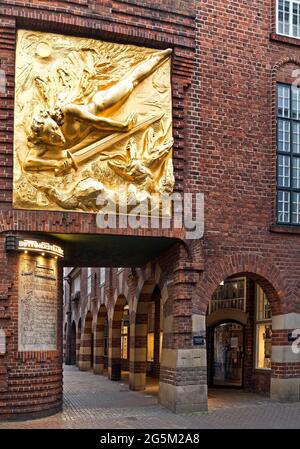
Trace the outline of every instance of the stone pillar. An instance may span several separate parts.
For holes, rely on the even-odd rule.
[[[79,366],[80,351],[81,341],[81,320],[80,318],[77,331],[76,340],[76,366],[80,367]]]
[[[123,318],[124,308],[126,301],[122,299],[115,304],[113,319],[109,326],[109,338],[108,361],[108,378],[114,381],[119,381],[121,378],[121,323]]]
[[[64,360],[66,365],[70,365],[72,364],[71,359],[71,345],[72,323],[72,309],[71,288],[71,279],[68,275],[67,280],[68,285],[67,300],[68,303],[66,315],[67,313],[67,324],[65,333],[64,331],[65,352]]]
[[[104,370],[104,327],[105,319],[107,314],[105,309],[100,309],[98,316],[95,333],[94,340],[94,344],[95,348],[94,353],[94,364],[93,368],[94,374],[103,374]]]
[[[53,257],[43,256],[39,253],[29,253],[5,252],[5,238],[0,237],[0,328],[5,329],[6,339],[5,353],[0,355],[0,419],[36,418],[49,415],[60,411],[62,407],[62,348],[63,344],[62,325],[62,264]]]
[[[83,371],[87,371],[91,369],[91,361],[92,353],[91,349],[92,337],[92,317],[87,315],[86,319],[85,320],[84,330],[81,334],[81,340],[79,358],[79,369]]]
[[[272,362],[271,385],[271,398],[275,400],[286,401],[300,401],[300,313],[290,313],[286,314],[273,316],[272,323]],[[289,337],[294,332],[299,335],[298,339],[292,342]]]
[[[194,345],[193,336],[200,336],[205,337],[206,330],[205,321],[205,314],[192,313],[195,306],[194,300],[197,296],[197,285],[199,278],[199,271],[192,266],[181,264],[174,271],[173,282],[169,278],[168,288],[162,288],[162,299],[164,308],[163,345],[160,367],[159,398],[159,402],[176,413],[202,411],[207,410],[207,378],[206,345]]]
[[[76,365],[76,326],[74,321],[73,320],[71,327],[71,332],[70,357],[70,364],[72,365]]]
[[[130,389],[138,391],[145,389],[146,385],[147,352],[147,343],[148,321],[148,313],[149,303],[146,298],[140,297],[135,318],[135,322],[132,322],[131,328],[130,351],[130,374],[129,379]]]

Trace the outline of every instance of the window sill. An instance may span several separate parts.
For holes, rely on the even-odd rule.
[[[286,225],[271,225],[270,228],[270,232],[288,234],[299,234],[300,236],[300,226]]]
[[[265,373],[263,374],[271,373],[271,368],[254,368],[254,371],[260,373]]]
[[[300,46],[300,38],[296,38],[289,36],[282,35],[275,33],[271,33],[270,36],[270,40],[284,43],[293,45]]]

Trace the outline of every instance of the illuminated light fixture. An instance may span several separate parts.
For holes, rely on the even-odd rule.
[[[220,286],[224,286],[224,281],[221,281],[220,284]]]
[[[26,239],[18,240],[18,249],[25,249],[31,251],[40,252],[42,249],[42,255],[49,254],[60,257],[64,257],[64,250],[60,246],[53,244],[47,242],[34,240]]]
[[[21,251],[26,253],[31,252],[37,252],[43,255],[50,255],[59,257],[64,258],[64,249],[59,245],[43,241],[17,237],[18,236],[6,236],[6,251]]]

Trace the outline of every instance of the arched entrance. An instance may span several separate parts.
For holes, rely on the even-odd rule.
[[[222,322],[210,328],[209,339],[209,349],[211,352],[210,360],[211,366],[209,370],[210,374],[209,384],[214,387],[237,387],[241,388],[243,384],[244,352],[244,326],[238,322],[230,321]]]
[[[249,273],[245,274],[241,273],[224,279],[217,288],[210,299],[207,314],[207,353],[208,383],[210,387],[242,388],[247,391],[258,392],[270,396],[270,387],[272,372],[272,304],[274,291],[268,282],[260,277]]]

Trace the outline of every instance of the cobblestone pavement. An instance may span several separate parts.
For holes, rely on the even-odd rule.
[[[245,428],[300,428],[300,403],[278,403],[257,395],[229,390],[210,390],[209,397],[209,412],[189,414],[176,415],[161,406],[157,402],[156,390],[152,384],[145,392],[136,392],[130,391],[126,382],[112,382],[103,376],[95,375],[91,372],[81,372],[75,367],[66,367],[64,374],[64,408],[62,412],[54,416],[36,420],[17,422],[0,422],[0,429],[37,428],[41,429],[50,428],[69,428],[126,429],[139,428],[143,429],[158,428],[164,429]]]

